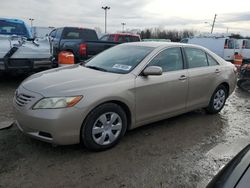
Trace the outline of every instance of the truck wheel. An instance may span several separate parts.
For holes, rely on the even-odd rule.
[[[100,151],[108,149],[112,147],[117,144],[124,135],[126,131],[127,127],[127,119],[126,114],[122,108],[118,105],[113,103],[107,103],[100,106],[99,106],[95,109],[87,116],[86,120],[83,124],[81,131],[81,140],[86,147],[91,150],[98,151]]]
[[[210,100],[209,106],[206,109],[207,113],[211,114],[215,114],[221,111],[225,104],[228,94],[228,92],[226,88],[222,85],[221,85],[217,87],[212,96]]]
[[[248,79],[240,79],[242,80],[238,80],[237,84],[239,88],[245,91],[250,91],[250,80]]]

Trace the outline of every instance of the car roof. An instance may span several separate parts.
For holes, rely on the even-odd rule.
[[[106,34],[109,35],[113,35],[126,36],[134,36],[139,37],[139,35],[138,34],[126,33],[114,33],[110,34]]]
[[[11,22],[15,23],[24,24],[25,22],[19,19],[14,19],[4,18],[0,18],[1,21]]]
[[[157,42],[151,41],[153,42],[139,42],[125,43],[121,45],[124,45],[139,46],[151,47],[155,48],[162,47],[173,47],[175,46],[186,47],[184,46],[189,47],[193,47],[202,49],[206,49],[202,47],[202,46],[190,44],[187,44],[175,42]]]

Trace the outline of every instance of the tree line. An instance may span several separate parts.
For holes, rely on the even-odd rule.
[[[143,30],[139,33],[142,39],[147,39],[151,38],[156,39],[169,39],[174,42],[179,42],[181,39],[190,37],[194,36],[197,32],[193,30],[180,30],[182,31],[174,30],[166,30],[158,28],[153,28],[151,29],[147,29]]]
[[[141,31],[138,33],[141,37],[143,39],[151,39],[149,38],[158,39],[169,39],[173,42],[179,42],[184,38],[188,38],[196,35],[198,32],[194,30],[168,30],[157,28],[152,28],[150,29],[145,29]],[[241,39],[245,38],[250,39],[250,37],[249,36],[245,37],[239,34],[232,33],[230,37],[233,38],[237,39]]]

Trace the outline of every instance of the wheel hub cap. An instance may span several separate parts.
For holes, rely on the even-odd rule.
[[[221,89],[217,91],[214,97],[214,101],[213,103],[214,107],[216,110],[220,110],[223,106],[225,101],[226,96],[224,90]]]
[[[121,118],[117,113],[113,112],[109,112],[104,114],[103,114],[96,120],[92,129],[92,137],[95,142],[100,145],[105,145],[113,143],[119,136],[122,129],[122,122]]]

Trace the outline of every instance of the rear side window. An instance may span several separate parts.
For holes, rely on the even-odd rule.
[[[172,71],[183,69],[183,62],[181,50],[180,48],[169,48],[171,49],[167,49],[161,52],[150,62],[148,66],[160,66],[163,70],[163,72]]]
[[[207,58],[209,66],[212,66],[219,65],[218,62],[209,55],[207,53]]]
[[[193,48],[185,48],[186,57],[187,59],[189,68],[205,67],[208,66],[207,58],[205,52],[199,49]]]
[[[113,42],[115,41],[115,36],[114,35],[110,35],[108,39],[108,41]]]
[[[135,42],[140,41],[139,37],[135,36],[131,36],[130,39],[131,42]]]

